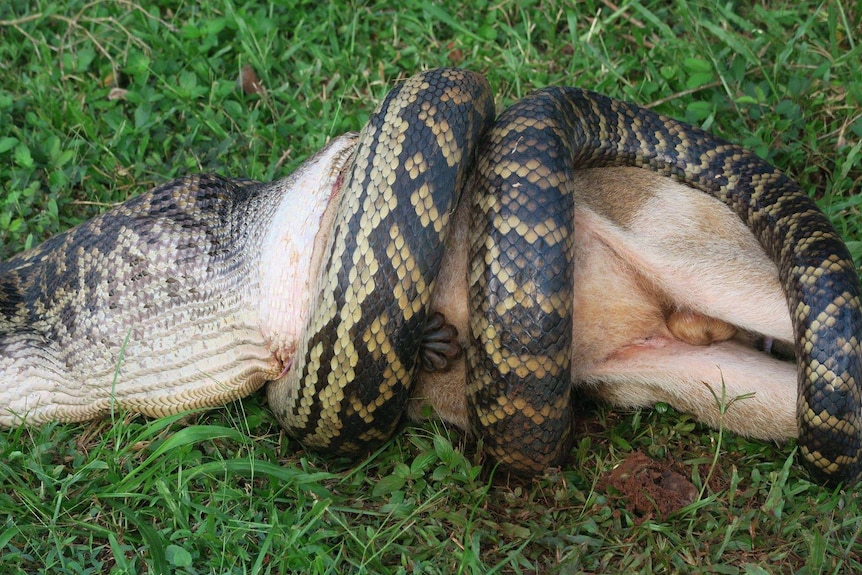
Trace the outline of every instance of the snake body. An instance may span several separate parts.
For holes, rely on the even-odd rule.
[[[526,473],[558,460],[560,453],[555,449],[566,441],[569,401],[569,389],[555,374],[567,374],[565,354],[552,345],[554,338],[543,339],[516,326],[537,326],[540,333],[549,319],[567,321],[565,274],[554,264],[540,276],[552,285],[545,294],[536,289],[537,268],[563,257],[545,245],[533,252],[536,241],[555,245],[570,233],[560,223],[549,220],[556,211],[572,209],[563,198],[570,170],[614,166],[638,166],[676,179],[724,202],[741,218],[777,265],[794,325],[799,387],[797,405],[800,450],[810,470],[823,481],[857,480],[862,472],[860,408],[862,315],[859,282],[850,253],[829,221],[793,181],[751,152],[684,123],[620,101],[577,88],[547,88],[530,95],[503,112],[485,139],[477,168],[481,192],[475,196],[470,281],[471,336],[477,343],[468,348],[468,394],[472,423],[501,462]],[[527,220],[531,207],[552,188],[563,190],[557,206]],[[523,435],[526,429],[537,449],[524,451],[519,442],[514,450],[508,438]],[[516,406],[512,400],[523,390],[529,390]],[[527,381],[533,389],[514,381]]]
[[[410,386],[419,366],[419,351],[434,282],[438,272],[448,227],[480,138],[493,118],[493,101],[485,78],[463,70],[440,70],[411,78],[387,95],[360,135],[355,157],[341,201],[319,281],[319,298],[312,307],[316,310],[303,334],[296,359],[288,375],[268,386],[268,398],[280,423],[306,444],[335,453],[353,454],[371,449],[389,437],[404,411]]]
[[[136,342],[155,330],[211,335],[227,331],[239,350],[221,371],[203,365],[207,351],[183,351],[176,362],[162,360],[158,381],[177,374],[192,382],[195,370],[218,382],[227,379],[243,383],[209,403],[222,401],[273,379],[268,398],[279,420],[304,443],[333,452],[350,454],[371,448],[389,436],[399,418],[418,361],[419,343],[449,218],[464,187],[472,205],[470,287],[472,316],[467,357],[470,423],[496,460],[515,472],[533,473],[564,458],[570,442],[571,255],[572,251],[570,173],[581,168],[635,165],[673,178],[722,200],[744,221],[778,267],[795,329],[799,389],[797,409],[801,454],[814,474],[826,481],[856,481],[862,473],[860,405],[862,316],[859,283],[849,252],[828,220],[792,181],[752,153],[678,121],[588,91],[557,87],[537,92],[505,111],[489,129],[494,107],[487,84],[478,74],[445,68],[419,74],[391,92],[360,136],[348,168],[337,162],[339,206],[323,252],[303,259],[321,258],[318,273],[310,263],[303,273],[316,275],[317,294],[304,306],[313,310],[299,336],[268,316],[282,304],[258,307],[258,316],[248,313],[257,295],[272,303],[274,282],[256,280],[258,267],[285,265],[261,254],[262,235],[276,227],[283,185],[255,184],[204,177],[172,183],[0,265],[0,405],[9,405],[35,383],[57,394],[85,362],[98,362],[104,372],[93,386],[102,388],[120,358],[124,337]],[[33,422],[58,417],[79,419],[105,410],[105,402],[70,415],[33,397],[34,410],[9,415],[0,422],[11,426],[16,414]],[[133,357],[128,370],[146,406],[151,369]],[[124,291],[124,284],[155,276],[158,296]],[[197,259],[201,264],[170,273],[171,266]],[[265,338],[254,330],[263,322],[270,327]],[[98,322],[106,318],[113,329],[106,332]],[[142,410],[157,414],[177,407]]]

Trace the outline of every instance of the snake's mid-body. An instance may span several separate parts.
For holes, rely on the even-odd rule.
[[[577,89],[543,89],[505,111],[490,129],[494,106],[486,81],[473,73],[449,69],[422,73],[392,91],[358,139],[339,139],[284,181],[261,184],[202,176],[167,184],[0,265],[0,425],[91,417],[119,405],[154,415],[227,401],[270,381],[269,401],[279,420],[306,444],[342,454],[366,450],[388,437],[402,412],[418,366],[421,341],[450,221],[463,188],[470,211],[468,278],[471,315],[466,343],[466,388],[470,424],[496,459],[514,471],[531,473],[561,460],[569,449],[573,316],[575,276],[571,262],[576,249],[575,171],[631,165],[674,179],[724,202],[752,232],[776,266],[789,306],[798,365],[798,436],[804,460],[823,479],[854,481],[860,476],[860,285],[849,254],[829,222],[795,184],[753,154],[689,126],[634,106]]]

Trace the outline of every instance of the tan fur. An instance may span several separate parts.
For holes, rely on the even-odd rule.
[[[702,346],[728,340],[734,337],[738,331],[736,327],[723,321],[688,310],[674,310],[667,319],[667,328],[675,339],[696,346]]]
[[[784,341],[792,341],[791,321],[775,267],[740,219],[720,202],[676,182],[634,167],[580,171],[575,182],[575,321],[573,329],[573,382],[612,404],[631,407],[665,402],[713,426],[721,426],[741,434],[768,439],[795,437],[796,370],[793,364],[776,360],[752,348],[749,332]],[[457,329],[463,345],[467,327],[466,244],[468,216],[459,209],[446,257],[446,266],[438,278],[431,308],[442,312]],[[420,375],[409,406],[410,417],[420,418],[430,405],[439,417],[465,429],[467,425],[463,358],[446,373]],[[718,404],[731,404],[723,416]]]

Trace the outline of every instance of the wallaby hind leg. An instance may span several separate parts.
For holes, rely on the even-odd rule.
[[[748,229],[726,206],[698,191],[640,169],[621,169],[579,172],[576,220],[576,269],[574,353],[580,359],[573,368],[575,381],[603,400],[619,406],[647,406],[663,401],[713,427],[721,425],[743,435],[769,439],[796,437],[796,366],[756,349],[758,339],[792,342],[792,329],[787,304],[774,266]],[[725,411],[719,406],[742,396]]]

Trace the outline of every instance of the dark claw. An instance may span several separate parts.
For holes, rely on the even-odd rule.
[[[461,355],[461,347],[457,339],[458,333],[455,327],[447,323],[444,314],[435,311],[429,318],[424,331],[420,355],[423,369],[427,371],[443,371],[449,368],[452,362]]]
[[[784,342],[770,338],[762,337],[755,340],[754,345],[756,349],[765,353],[777,359],[784,361],[790,361],[796,359],[795,351],[792,343]]]

